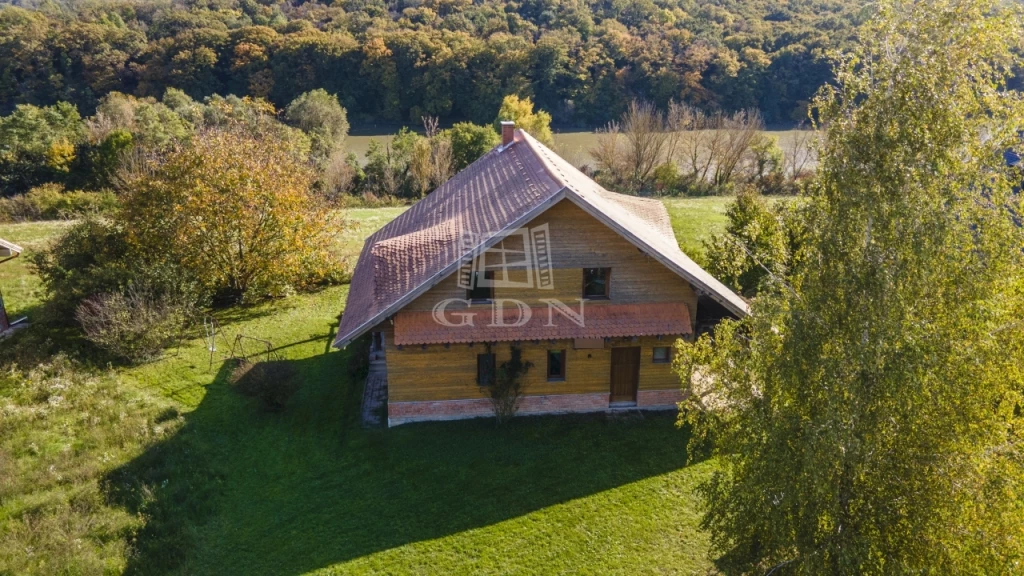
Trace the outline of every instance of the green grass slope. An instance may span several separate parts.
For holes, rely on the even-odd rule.
[[[213,358],[200,331],[159,361],[133,368],[89,365],[86,346],[57,346],[39,325],[0,345],[0,365],[29,348],[44,361],[30,371],[10,368],[0,376],[0,573],[81,574],[128,572],[138,574],[537,574],[691,574],[709,571],[707,536],[699,530],[694,486],[711,472],[714,463],[686,464],[686,433],[674,427],[674,414],[519,418],[500,430],[489,420],[409,425],[389,430],[363,430],[357,423],[362,381],[353,371],[355,348],[340,352],[328,348],[348,287],[337,287],[254,307],[217,313],[221,328]],[[238,335],[270,341],[275,354],[293,363],[302,383],[283,413],[268,413],[254,400],[232,390],[224,357]],[[725,221],[723,199],[667,200],[681,244],[688,250]],[[0,266],[0,282],[13,315],[38,312],[41,287],[23,258]],[[354,262],[364,237],[400,213],[401,208],[348,211],[349,226],[338,239],[338,255]],[[59,233],[66,223],[0,225],[0,236],[35,250]],[[66,348],[78,362],[51,353]]]

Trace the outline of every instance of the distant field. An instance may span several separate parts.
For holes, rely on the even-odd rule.
[[[589,162],[589,149],[593,147],[596,141],[597,135],[594,131],[568,131],[555,133],[555,147],[557,152],[571,162],[578,164]],[[350,135],[346,140],[346,147],[357,155],[361,161],[365,162],[365,155],[369,148],[370,140],[377,140],[383,143],[389,142],[393,134],[370,135],[362,133],[358,135]],[[794,138],[800,131],[792,130],[774,130],[765,132],[778,139],[779,145],[785,151],[792,146]]]

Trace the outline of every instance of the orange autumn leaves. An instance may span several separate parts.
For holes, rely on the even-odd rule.
[[[222,301],[249,301],[305,289],[340,278],[341,272],[329,250],[332,235],[339,229],[339,223],[323,201],[310,190],[316,176],[306,160],[291,152],[288,145],[273,135],[247,132],[230,127],[206,130],[166,153],[149,156],[124,176],[126,193],[118,216],[130,247],[148,261],[170,261],[191,277],[210,295]]]

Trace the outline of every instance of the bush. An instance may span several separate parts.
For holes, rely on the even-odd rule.
[[[276,360],[260,362],[255,362],[245,359],[239,359],[229,379],[230,383],[234,385],[236,390],[248,396],[259,399],[265,410],[272,412],[282,412],[285,408],[289,399],[298,390],[298,383],[294,367],[288,361]]]
[[[116,195],[109,191],[94,192],[76,191],[64,191],[60,185],[51,183],[35,187],[25,194],[7,198],[0,198],[0,222],[16,222],[81,218],[90,214],[110,214],[117,208],[118,202]]]
[[[341,280],[340,266],[329,250],[331,238],[341,226],[325,202],[311,191],[314,175],[305,158],[294,150],[291,144],[269,133],[253,134],[236,126],[206,130],[168,153],[146,157],[141,168],[125,176],[126,192],[116,218],[132,254],[143,261],[179,267],[183,273],[222,303],[257,300]]]
[[[522,352],[519,347],[511,346],[511,359],[499,365],[494,383],[489,389],[492,406],[498,425],[502,425],[516,415],[524,394],[523,378],[533,366],[532,362],[522,360]]]
[[[83,221],[71,227],[45,250],[32,253],[29,257],[47,292],[47,310],[54,318],[64,321],[73,317],[80,304],[86,299],[100,294],[121,293],[134,286],[156,295],[169,294],[186,301],[202,304],[209,298],[196,283],[189,278],[175,262],[167,260],[154,261],[141,259],[130,251],[122,228],[109,219],[87,216]]]
[[[132,288],[122,293],[103,294],[85,299],[77,309],[75,316],[89,341],[116,357],[135,363],[154,359],[179,339],[183,329],[190,320],[194,311],[191,304],[165,295],[156,296],[146,291]]]

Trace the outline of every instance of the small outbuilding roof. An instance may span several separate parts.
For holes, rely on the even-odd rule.
[[[666,208],[660,201],[609,192],[524,131],[516,130],[511,143],[497,146],[367,239],[354,271],[346,305],[334,344],[342,348],[456,271],[464,257],[488,249],[560,201],[569,200],[600,221],[732,312],[741,317],[749,314],[748,303],[701,268],[679,249]],[[467,237],[478,239],[473,246],[463,241]]]
[[[23,251],[22,247],[0,238],[0,258],[6,258],[20,255]]]

